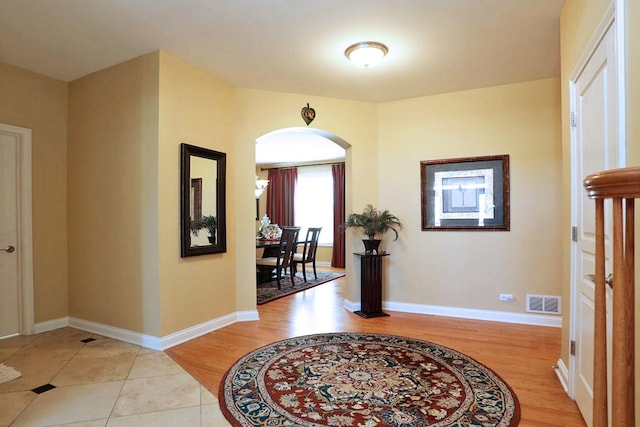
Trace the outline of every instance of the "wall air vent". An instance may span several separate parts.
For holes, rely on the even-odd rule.
[[[549,314],[561,314],[561,297],[557,296],[536,295],[526,294],[526,311],[531,312]]]

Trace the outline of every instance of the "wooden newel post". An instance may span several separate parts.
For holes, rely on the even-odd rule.
[[[640,198],[640,167],[634,167],[600,172],[587,176],[584,180],[584,185],[590,198],[595,199],[596,205],[596,257],[595,288],[594,361],[594,382],[593,427],[604,427],[608,426],[607,405],[606,311],[605,290],[604,199],[612,199],[613,207],[613,310],[612,317],[613,329],[612,344],[612,426],[635,427],[635,326],[634,311],[635,299],[634,290],[635,282],[634,259],[634,210],[635,198]]]

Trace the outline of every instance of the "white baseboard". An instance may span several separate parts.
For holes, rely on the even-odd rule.
[[[356,311],[360,310],[361,306],[361,302],[353,302],[349,300],[345,299],[344,299],[343,303],[343,307],[349,311],[353,312]]]
[[[259,315],[257,310],[251,310],[249,311],[244,311],[236,312],[238,322],[250,321],[254,321],[259,320]]]
[[[237,322],[259,320],[258,312],[256,310],[252,311],[245,311],[232,313],[228,315],[208,321],[169,335],[162,338],[161,341],[161,349],[164,350],[190,340],[205,334],[230,325]]]
[[[251,310],[232,313],[160,338],[90,321],[68,317],[56,319],[36,324],[35,329],[36,333],[44,332],[68,326],[138,345],[151,349],[161,351],[237,322],[260,320],[257,310]],[[562,327],[561,317],[507,312],[427,305],[409,303],[383,302],[383,310],[461,318],[523,324],[552,327]],[[568,381],[568,371],[560,359],[557,372],[566,392]],[[359,310],[361,306],[360,302],[355,302],[345,299],[342,307],[352,312]]]
[[[569,372],[563,360],[559,359],[554,369],[559,380],[566,394],[571,397],[569,389]]]
[[[34,325],[34,331],[36,334],[46,332],[53,330],[58,329],[65,327],[69,325],[69,317],[63,317],[61,318],[55,319],[43,322],[38,323]]]
[[[53,320],[37,324],[36,327],[36,333],[52,330],[68,326],[107,337],[137,345],[154,350],[161,351],[213,331],[237,322],[259,320],[257,309],[252,311],[244,311],[232,313],[177,332],[161,338],[152,335],[144,334],[86,320],[70,317]]]
[[[533,325],[539,326],[556,327],[562,327],[562,317],[553,315],[553,316],[533,314],[507,312],[440,306],[409,303],[392,302],[388,301],[383,303],[383,309],[393,311],[412,313],[471,319]],[[351,311],[356,311],[360,309],[360,302],[353,302],[345,299],[343,305],[347,309]]]
[[[137,345],[154,350],[163,350],[161,346],[161,339],[157,337],[112,326],[81,319],[70,317],[68,326],[107,337]]]

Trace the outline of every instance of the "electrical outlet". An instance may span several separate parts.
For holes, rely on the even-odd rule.
[[[511,294],[505,294],[501,293],[499,296],[499,300],[502,301],[513,301],[513,295]]]

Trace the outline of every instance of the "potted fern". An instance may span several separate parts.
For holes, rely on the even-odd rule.
[[[402,225],[397,217],[393,215],[387,210],[383,210],[376,208],[369,203],[364,209],[362,213],[351,213],[346,219],[345,223],[342,225],[343,229],[352,228],[362,228],[361,232],[369,238],[363,240],[365,247],[365,253],[378,253],[378,248],[381,241],[375,237],[383,234],[390,230],[395,234],[394,241],[398,239],[398,230],[402,230]]]

